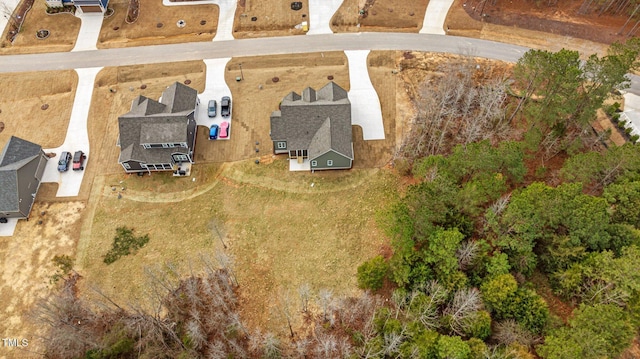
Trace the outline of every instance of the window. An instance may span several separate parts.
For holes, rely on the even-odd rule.
[[[317,165],[317,161],[313,160],[312,162],[311,160],[311,165],[312,167],[316,167]]]
[[[333,161],[331,160],[327,160],[327,166],[333,166]]]
[[[147,165],[145,164],[140,164],[140,165],[142,169],[147,169]]]
[[[184,162],[188,161],[188,156],[186,155],[174,155],[174,161],[179,162]]]
[[[147,149],[151,148],[150,144],[143,144],[143,146],[146,150]]]
[[[163,146],[161,147],[165,148],[169,148],[169,145],[165,143],[161,145]]]
[[[127,162],[123,163],[123,167],[128,170],[132,168],[130,166],[129,163],[125,163]]]
[[[280,149],[286,149],[286,142],[277,142],[277,148]]]

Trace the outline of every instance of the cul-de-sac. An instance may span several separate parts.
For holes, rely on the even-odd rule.
[[[0,0],[0,358],[266,358],[591,359],[640,357],[640,53],[640,3],[636,0],[587,1],[417,0]]]

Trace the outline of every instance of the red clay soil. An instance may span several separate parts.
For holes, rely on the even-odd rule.
[[[498,0],[494,1],[474,0],[458,2],[472,19],[498,25],[513,26],[524,29],[546,32],[554,34],[584,39],[602,43],[623,42],[626,36],[618,34],[627,20],[626,16],[599,15],[593,10],[586,14],[579,14],[578,10],[583,1],[573,1],[559,0],[555,5],[547,6],[547,2],[536,3],[532,1],[514,0]],[[627,32],[631,28],[634,22],[632,21],[631,26],[627,25]]]

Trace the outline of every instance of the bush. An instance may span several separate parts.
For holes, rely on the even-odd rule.
[[[365,262],[358,267],[357,274],[358,286],[363,289],[377,290],[382,288],[386,276],[388,272],[389,267],[385,260],[382,256],[377,256],[368,261]]]
[[[630,135],[633,130],[631,127],[627,127],[629,128],[625,128],[624,132],[626,133],[624,134]]]
[[[112,247],[106,254],[104,257],[104,263],[111,264],[121,257],[135,252],[146,244],[149,240],[148,234],[136,238],[133,234],[133,229],[128,228],[123,226],[116,229],[116,235],[113,242]]]
[[[626,120],[621,120],[618,122],[618,126],[620,129],[624,129],[626,128],[626,124],[627,124]]]
[[[635,134],[631,136],[630,139],[631,142],[634,143],[638,142],[639,138],[640,140],[640,135]]]

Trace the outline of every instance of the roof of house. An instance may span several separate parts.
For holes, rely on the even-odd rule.
[[[41,146],[14,136],[12,136],[0,155],[0,212],[18,211],[20,202],[18,191],[18,170],[40,155],[41,151]]]
[[[346,91],[332,81],[317,91],[309,87],[303,90],[302,95],[292,92],[285,96],[280,106],[281,110],[273,112],[271,116],[271,140],[287,140],[287,146],[290,150],[305,149],[309,150],[309,158],[314,158],[328,151],[333,150],[353,160],[351,119],[350,106]]]
[[[197,101],[197,91],[176,81],[163,92],[160,102],[141,96],[134,99],[130,111],[119,117],[119,141],[121,149],[119,161],[120,163],[132,160],[144,163],[169,163],[171,154],[185,151],[178,148],[159,148],[145,149],[141,144],[184,143],[188,143],[188,135],[187,131],[188,121],[187,116],[194,112]]]

